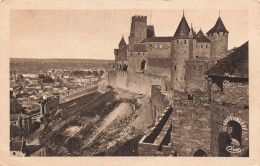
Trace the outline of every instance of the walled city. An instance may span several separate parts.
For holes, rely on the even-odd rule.
[[[229,33],[219,15],[215,24],[205,35],[201,29],[197,33],[193,29],[192,24],[188,25],[184,13],[181,20],[173,36],[165,37],[156,36],[154,26],[147,24],[147,16],[133,16],[130,28],[129,41],[127,45],[123,36],[119,43],[118,48],[114,49],[115,63],[107,76],[108,85],[144,95],[149,96],[152,110],[153,120],[154,127],[149,134],[144,136],[138,143],[138,155],[152,156],[249,156],[249,136],[248,67],[248,42],[232,50],[228,50],[228,39]],[[239,149],[238,152],[227,151],[228,146]],[[232,132],[230,138],[227,130],[232,126]]]
[[[171,36],[161,37],[156,35],[154,25],[147,25],[147,16],[132,16],[128,45],[123,36],[114,52],[115,59],[114,63],[110,63],[106,69],[96,71],[96,74],[85,74],[91,71],[74,71],[51,70],[46,73],[28,74],[19,74],[14,71],[10,72],[10,93],[11,109],[10,124],[11,130],[10,151],[11,155],[22,156],[27,155],[25,137],[30,144],[30,135],[40,136],[36,132],[40,130],[45,132],[60,127],[48,125],[56,120],[65,125],[67,119],[58,118],[61,109],[53,111],[57,117],[43,129],[47,116],[56,106],[70,104],[68,108],[76,104],[76,99],[98,91],[100,96],[107,92],[123,96],[130,94],[136,94],[142,96],[149,106],[140,106],[133,111],[138,110],[144,115],[152,115],[145,120],[152,124],[141,138],[138,142],[137,152],[139,156],[194,156],[249,157],[249,107],[248,64],[248,41],[234,49],[228,50],[228,41],[229,33],[220,16],[213,27],[205,34],[201,29],[196,33],[191,23],[189,27],[184,12],[175,32]],[[45,151],[40,144],[38,150],[29,155],[46,156]],[[15,112],[20,109],[19,104],[26,108],[19,112]],[[92,109],[93,100],[88,106]],[[118,106],[111,101],[109,105]],[[71,115],[64,110],[64,115]],[[93,138],[87,138],[93,141],[98,135]],[[86,145],[91,144],[90,140]],[[22,139],[18,140],[22,134]],[[111,99],[107,96],[106,100]],[[140,110],[148,112],[143,113]],[[111,110],[115,109],[111,106]],[[120,95],[117,94],[122,91]]]

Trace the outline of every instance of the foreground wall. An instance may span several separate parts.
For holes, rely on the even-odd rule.
[[[224,80],[223,83],[223,90],[213,90],[213,85],[211,92],[212,103],[211,112],[211,129],[212,127],[211,136],[211,152],[213,156],[219,156],[221,152],[220,151],[220,146],[218,140],[220,133],[227,131],[227,124],[232,121],[234,121],[238,123],[242,130],[241,133],[241,145],[245,150],[241,153],[235,155],[242,156],[249,151],[249,112],[248,101],[249,97],[248,92],[248,82],[231,82]]]
[[[174,93],[174,109],[172,121],[173,126],[171,138],[171,142],[172,150],[179,156],[194,156],[195,151],[202,151],[208,156],[210,156],[210,136],[211,132],[210,123],[210,112],[209,105],[206,101],[205,94],[201,93],[194,93],[193,99],[188,100],[188,93]]]
[[[138,155],[141,156],[167,156],[171,155],[171,137],[172,125],[171,121],[173,108],[169,107],[168,108],[164,110],[163,114],[161,114],[160,118],[152,129],[150,133],[146,135],[139,141],[138,146]]]

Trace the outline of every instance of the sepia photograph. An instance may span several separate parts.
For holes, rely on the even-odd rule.
[[[248,46],[248,11],[244,10],[232,11],[184,10],[155,10],[104,11],[96,10],[12,10],[10,14],[10,31],[11,47],[10,72],[10,154],[14,156],[171,156],[175,157],[184,156],[205,157],[209,156],[230,157],[249,157],[249,141]],[[93,54],[94,59],[87,59],[88,54]],[[243,15],[237,17],[238,13]]]
[[[0,118],[0,166],[11,165],[116,165],[176,165],[259,165],[260,148],[259,144],[260,128],[259,123],[260,95],[260,72],[258,56],[260,17],[260,4],[252,1],[214,1],[206,3],[202,1],[192,2],[188,0],[184,2],[172,0],[137,0],[132,2],[125,0],[113,0],[109,3],[104,1],[85,1],[59,0],[22,3],[15,0],[2,0],[0,4],[0,62],[1,84],[0,88],[2,112]]]

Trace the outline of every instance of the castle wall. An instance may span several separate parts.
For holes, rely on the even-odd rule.
[[[185,81],[185,89],[189,91],[189,92],[197,90],[205,91],[207,88],[207,82],[205,78],[206,77],[204,73],[208,68],[208,65],[206,61],[204,61],[188,60],[187,62],[186,60],[185,66],[186,70],[185,75],[186,80]]]
[[[211,109],[211,129],[212,127],[211,136],[211,154],[214,156],[219,156],[219,145],[218,138],[220,133],[226,131],[226,126],[229,121],[233,120],[237,122],[241,125],[242,129],[242,139],[241,144],[245,149],[241,155],[246,152],[249,148],[249,121],[249,111],[248,109],[243,107],[239,107],[235,105],[222,105],[215,103],[213,103]]]
[[[173,60],[172,73],[172,82],[174,89],[178,90],[183,91],[185,87],[185,60],[187,60],[189,58],[190,54],[189,50],[190,46],[190,43],[188,39],[177,39],[179,40],[174,40],[172,43],[172,56]]]
[[[86,95],[98,91],[98,84],[96,83],[92,83],[94,84],[91,84],[81,88],[74,89],[62,94],[60,94],[60,99],[59,103],[62,104],[60,103],[65,103],[75,99]]]
[[[123,89],[127,90],[128,88],[128,72],[126,72],[118,70],[117,73],[116,86],[122,89]]]
[[[207,34],[208,39],[211,41],[211,44],[210,48],[211,46],[210,52],[211,58],[216,59],[214,58],[219,59],[220,59],[226,56],[228,45],[228,33],[218,32],[220,33]]]
[[[195,58],[196,56],[201,57],[208,57],[209,59],[210,55],[210,43],[206,42],[197,42],[196,45],[195,50],[196,54],[195,52]]]
[[[129,72],[128,86],[128,90],[129,90],[136,93],[143,94],[149,96],[151,96],[151,89],[152,85],[159,85],[163,88],[165,88],[165,78],[163,77],[154,76],[146,73],[140,72]]]
[[[248,92],[248,83],[237,82],[233,82],[223,81],[223,93],[221,89],[217,90],[216,89],[211,91],[212,104],[211,111],[211,129],[212,127],[211,136],[211,152],[213,156],[219,156],[219,145],[218,138],[220,133],[226,131],[227,123],[232,120],[238,122],[242,128],[242,132],[241,145],[246,149],[242,153],[237,155],[242,156],[249,148],[249,111],[248,107],[249,101],[248,102],[249,97]]]
[[[146,135],[139,141],[138,146],[138,155],[141,156],[169,156],[171,151],[170,141],[172,128],[171,120],[172,114],[172,108],[168,108],[160,115],[160,119],[157,122],[155,126],[151,129],[151,133],[148,135]]]
[[[171,79],[171,68],[155,67],[148,66],[150,65],[148,63],[147,69],[148,67],[147,71],[148,73],[156,76],[165,77],[170,81]]]
[[[193,100],[188,100],[188,93],[174,93],[174,103],[172,121],[173,127],[171,135],[171,146],[173,151],[177,152],[178,156],[193,156],[196,151],[200,149],[204,151],[210,157],[210,136],[211,132],[210,123],[210,113],[209,104],[205,103],[206,99],[203,93],[194,94]]]
[[[115,87],[116,86],[116,82],[117,78],[116,71],[112,70],[110,71],[108,71],[108,85],[113,86],[111,87]]]
[[[132,58],[131,56],[131,65],[133,66],[132,71],[138,72],[142,72],[144,70],[141,70],[141,64],[144,59],[146,62],[145,66],[145,70],[147,70],[148,64],[147,54],[144,55],[142,54],[138,55],[134,55]]]
[[[145,44],[147,49],[148,62],[146,70],[147,73],[158,76],[164,76],[168,78],[170,81],[171,75],[171,63],[170,65],[171,59],[170,60],[171,52],[171,43],[169,42],[149,42]]]
[[[170,58],[171,48],[171,42],[147,42],[146,45],[146,47],[149,59],[150,58]]]
[[[158,120],[165,109],[169,106],[169,102],[166,97],[166,96],[161,93],[161,87],[157,85],[152,85],[151,94],[151,104],[152,108],[153,120],[154,124]]]
[[[230,82],[226,80],[224,80],[223,83],[223,92],[219,91],[212,91],[211,96],[212,100],[216,102],[222,102],[239,105],[248,105],[249,103],[249,94],[248,83],[236,82]]]

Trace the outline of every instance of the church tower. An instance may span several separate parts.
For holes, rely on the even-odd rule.
[[[224,58],[226,56],[228,47],[228,33],[229,33],[226,29],[224,25],[220,16],[219,17],[214,27],[207,32],[207,36],[211,43],[210,57],[212,60],[216,60]]]
[[[130,31],[129,42],[129,50],[131,53],[134,49],[134,44],[140,43],[145,39],[147,38],[147,16],[133,16],[132,19],[131,27]]]

